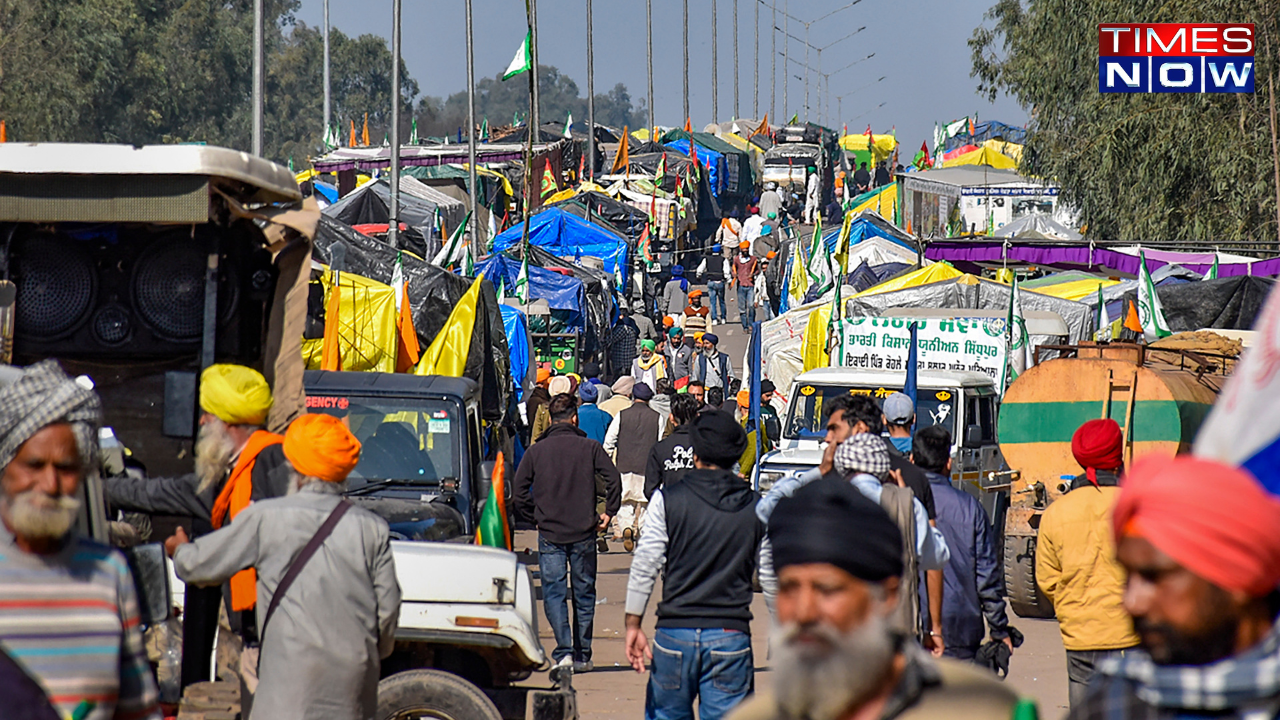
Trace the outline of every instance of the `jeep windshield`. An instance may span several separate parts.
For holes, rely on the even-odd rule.
[[[825,422],[827,413],[824,409],[827,400],[838,395],[851,394],[869,395],[880,405],[890,393],[901,392],[901,388],[832,386],[816,384],[802,384],[796,390],[792,400],[784,436],[789,439],[821,439],[826,435]],[[917,401],[917,428],[938,424],[954,436],[954,410],[959,399],[955,397],[955,391],[946,389],[919,389]]]
[[[445,400],[418,398],[411,399],[372,397],[314,397],[307,400],[308,411],[334,415],[342,419],[362,445],[360,461],[349,477],[352,489],[371,483],[390,480],[437,485],[441,479],[460,477],[459,460],[459,439],[467,429],[460,423],[458,406]]]

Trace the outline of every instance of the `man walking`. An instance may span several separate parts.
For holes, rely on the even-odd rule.
[[[536,445],[525,452],[513,481],[513,498],[518,515],[534,523],[539,533],[539,558],[545,612],[557,642],[551,657],[558,667],[572,667],[576,673],[593,669],[591,646],[596,595],[595,586],[597,550],[596,535],[620,509],[621,478],[602,446],[586,437],[577,426],[577,407],[572,397],[559,396],[550,403],[552,424]],[[606,493],[604,514],[596,514],[596,475],[603,476]],[[568,576],[572,572],[573,620],[571,625],[568,605]]]
[[[695,469],[687,471],[681,481],[654,491],[648,521],[630,569],[626,607],[626,655],[633,668],[644,673],[646,660],[652,663],[646,698],[645,719],[692,718],[695,699],[700,720],[718,720],[745,697],[753,685],[754,665],[750,639],[752,580],[765,530],[754,511],[759,497],[730,470],[747,443],[745,434],[734,419],[721,411],[699,415],[691,424]],[[663,597],[657,608],[657,627],[652,648],[640,625],[660,570],[663,577]]]
[[[605,344],[609,352],[611,377],[615,379],[628,374],[633,360],[637,356],[639,348],[640,330],[635,321],[631,316],[631,310],[624,303],[619,305],[619,319],[610,330]]]
[[[993,540],[993,533],[979,500],[950,484],[951,450],[950,432],[934,424],[916,432],[912,461],[922,468],[932,486],[937,512],[937,526],[946,541],[950,556],[943,570],[942,627],[946,643],[944,656],[973,662],[989,628],[992,639],[1003,641],[1012,650],[1005,604],[1001,562]]]
[[[600,409],[610,414],[611,419],[632,404],[632,396],[635,380],[631,375],[624,375],[614,382],[611,388],[611,398],[599,404]]]
[[[727,322],[726,294],[725,281],[732,276],[730,261],[722,255],[722,245],[716,244],[704,257],[697,271],[707,286],[709,298],[711,325]]]
[[[642,383],[651,388],[656,387],[658,381],[667,377],[667,370],[664,357],[662,353],[657,352],[656,344],[651,340],[642,340],[639,356],[633,361],[630,374],[638,384]]]
[[[749,332],[755,320],[754,295],[755,278],[758,261],[750,252],[750,243],[744,240],[740,245],[739,252],[733,259],[733,280],[737,288],[738,307],[740,316],[740,321],[744,332]]]
[[[588,437],[602,445],[607,435],[608,427],[613,418],[597,405],[600,387],[589,382],[585,382],[579,386],[578,393],[581,403],[578,412],[578,426]]]
[[[0,655],[11,656],[47,695],[58,716],[103,720],[126,717],[159,720],[158,692],[144,647],[134,582],[125,560],[116,550],[79,536],[75,528],[81,504],[78,499],[85,476],[95,468],[102,403],[94,392],[66,376],[54,360],[30,366],[0,392],[0,573]],[[0,716],[39,717],[33,707],[14,706],[21,696],[5,696]]]
[[[771,640],[775,677],[770,692],[759,692],[730,715],[731,720],[780,720],[787,718],[842,720],[846,718],[940,720],[955,718],[1010,719],[1017,699],[1015,693],[978,668],[946,659],[935,659],[891,630],[890,618],[897,606],[903,567],[903,540],[898,528],[883,509],[845,482],[820,480],[778,503],[767,531],[779,572],[780,589],[776,603],[777,627]]]
[[[676,394],[671,401],[672,422],[675,426],[671,434],[653,446],[649,454],[646,464],[644,491],[645,497],[650,500],[657,489],[677,481],[694,467],[692,437],[692,424],[702,406],[702,402],[697,398],[688,394]]]
[[[730,384],[734,377],[733,372],[732,362],[727,353],[718,350],[719,337],[712,333],[704,333],[702,339],[702,352],[693,361],[692,379],[701,383],[704,388],[720,387],[723,393],[727,391]]]
[[[1174,458],[1148,456],[1136,464],[1126,476],[1115,504],[1111,527],[1118,557],[1128,576],[1123,602],[1141,639],[1141,648],[1102,661],[1083,699],[1071,707],[1068,720],[1099,718],[1240,718],[1271,717],[1280,703],[1280,628],[1276,626],[1277,589],[1280,584],[1280,501],[1245,470],[1182,454]]]
[[[192,535],[197,537],[226,526],[253,502],[286,495],[289,489],[289,467],[281,447],[282,437],[263,428],[274,400],[266,379],[257,371],[240,365],[216,364],[205,369],[200,376],[199,399],[202,412],[195,449],[195,472],[178,478],[139,478],[124,476],[103,479],[108,502],[121,510],[192,517]],[[183,632],[182,686],[206,680],[210,677],[210,659],[219,625],[219,605],[224,601],[224,591],[217,587],[191,587],[185,596]],[[256,585],[252,568],[231,577],[226,594],[229,629],[250,645],[258,641],[255,613]]]
[[[688,304],[683,312],[683,326],[686,334],[691,335],[697,332],[705,332],[709,329],[708,324],[709,308],[702,305],[702,291],[696,289],[690,291],[688,295]]]
[[[694,355],[694,350],[692,344],[692,333],[688,333],[679,327],[672,327],[668,333],[669,339],[664,354],[670,378],[674,381],[678,381],[689,376]],[[687,343],[685,337],[690,338]]]
[[[1124,435],[1114,419],[1092,419],[1077,429],[1072,440],[1072,453],[1086,472],[1074,479],[1068,492],[1053,502],[1041,517],[1036,556],[1036,582],[1055,610],[1067,657],[1070,703],[1073,708],[1081,703],[1099,661],[1109,653],[1134,647],[1140,640],[1124,607],[1125,573],[1116,557],[1111,530],[1112,512],[1121,490],[1117,487],[1123,457]]]
[[[179,577],[190,585],[217,585],[246,568],[256,568],[257,615],[261,641],[257,679],[245,717],[290,720],[323,717],[339,720],[363,720],[376,714],[380,662],[394,650],[401,596],[389,542],[389,527],[383,519],[342,499],[346,478],[360,458],[360,444],[340,420],[330,415],[306,414],[293,421],[284,436],[283,449],[291,467],[291,494],[250,504],[229,526],[190,542],[181,527],[164,543]]]
[[[818,211],[820,206],[819,193],[819,178],[816,167],[810,166],[807,169],[806,189],[804,211],[804,223],[811,225],[816,223],[818,216]]]
[[[660,415],[648,405],[654,394],[647,385],[638,382],[633,389],[634,403],[615,417],[609,428],[604,446],[605,451],[613,456],[622,484],[621,508],[617,511],[616,528],[628,552],[633,550],[644,520],[647,498],[644,492],[646,465],[650,450],[662,437],[663,428]]]

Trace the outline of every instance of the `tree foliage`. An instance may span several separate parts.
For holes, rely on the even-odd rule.
[[[1079,210],[1089,238],[1152,243],[1171,241],[1211,244],[1215,241],[1273,241],[1277,240],[1276,191],[1267,81],[1280,69],[1280,4],[1274,0],[1054,0],[1000,0],[986,14],[990,25],[977,28],[969,41],[980,94],[991,98],[1006,91],[1027,109],[1031,119],[1020,171],[1054,180],[1062,186],[1063,199]],[[1256,34],[1255,94],[1103,94],[1098,91],[1097,24],[1102,23],[1253,22]]]

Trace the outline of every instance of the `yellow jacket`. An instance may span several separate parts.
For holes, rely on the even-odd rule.
[[[1036,582],[1053,605],[1059,622],[1065,649],[1074,651],[1122,649],[1138,645],[1139,639],[1133,629],[1132,620],[1123,607],[1123,596],[1126,580],[1125,571],[1115,558],[1111,514],[1120,488],[1087,486],[1073,490],[1055,501],[1042,515],[1036,557]]]

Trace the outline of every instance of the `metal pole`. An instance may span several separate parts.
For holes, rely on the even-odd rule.
[[[754,88],[753,119],[760,119],[759,104],[759,16],[760,2],[756,0],[754,4]]]
[[[531,36],[531,60],[532,64],[531,91],[531,124],[530,131],[539,133],[536,139],[540,140],[540,110],[538,69],[539,71],[538,46],[537,0],[529,0],[529,5]]]
[[[392,5],[393,10],[391,88],[391,111],[389,139],[390,143],[390,199],[388,241],[394,247],[398,248],[400,156],[400,139],[399,132],[401,89],[399,67],[401,56],[401,0],[393,0]]]
[[[586,0],[587,38],[587,63],[588,121],[589,127],[588,150],[589,154],[588,167],[588,176],[594,182],[596,147],[594,113],[593,26],[592,5],[594,0]]]
[[[689,102],[689,27],[688,0],[683,0],[683,58],[684,62],[683,85],[683,111],[687,120],[691,118]]]
[[[771,76],[770,111],[774,118],[775,122],[777,121],[776,96],[776,38],[777,34],[776,23],[776,0],[773,0],[771,7],[772,12],[771,33]]]
[[[805,91],[805,120],[808,121],[809,117],[809,63],[809,52],[810,48],[809,39],[809,24],[805,24],[805,73],[804,77]]]
[[[718,122],[718,53],[717,36],[718,38],[717,12],[718,0],[712,0],[711,6],[712,12],[712,20],[711,24],[712,36],[712,72],[711,76],[712,84],[712,122]]]
[[[263,67],[264,19],[263,0],[254,0],[253,54],[252,127],[251,150],[254,155],[261,156],[263,149],[264,68]]]
[[[736,120],[740,115],[740,108],[739,95],[740,91],[739,70],[739,56],[738,52],[739,38],[739,27],[738,22],[739,0],[732,0],[733,4],[733,64],[734,70],[733,74],[734,80],[733,101],[733,118]]]
[[[323,9],[324,18],[323,37],[323,80],[324,88],[323,111],[324,133],[322,137],[328,137],[331,125],[331,89],[330,66],[330,31],[329,0],[324,0]]]
[[[648,124],[651,141],[655,141],[653,134],[655,126],[654,107],[653,62],[652,9],[652,0],[646,0],[646,27],[647,37],[646,46],[648,81],[648,106],[649,113]]]
[[[783,54],[784,58],[783,74],[784,86],[784,101],[783,116],[789,107],[789,38],[789,0],[784,3],[784,25],[783,29],[784,39],[784,50]]]
[[[473,28],[472,0],[465,0],[465,16],[467,49],[468,143],[469,206],[471,221],[472,253],[474,258],[482,255],[482,246],[479,230],[478,199],[479,191],[476,163],[476,126],[475,119],[476,109],[475,100]]]

